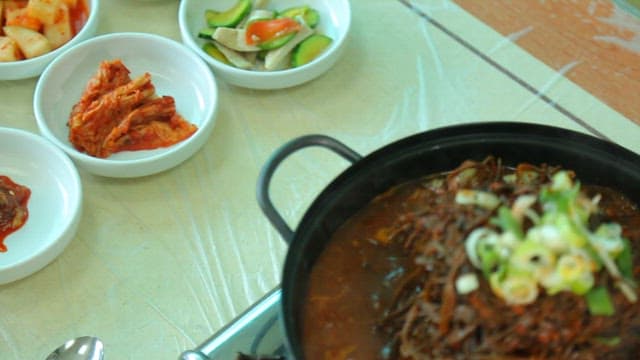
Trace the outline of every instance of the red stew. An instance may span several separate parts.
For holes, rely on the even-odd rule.
[[[27,204],[31,194],[30,188],[15,183],[8,176],[0,176],[0,252],[6,252],[7,248],[4,244],[4,239],[12,233],[18,230],[26,223],[28,216]]]
[[[549,181],[550,176],[557,168],[524,164],[516,169],[505,168],[494,158],[480,162],[468,162],[451,172],[397,186],[372,201],[337,230],[312,269],[306,305],[302,311],[302,336],[305,359],[463,359],[526,358],[547,359],[635,359],[640,349],[640,305],[630,303],[618,292],[611,291],[616,309],[614,316],[593,316],[586,308],[584,299],[572,293],[544,296],[528,306],[509,306],[494,295],[484,281],[478,290],[466,295],[457,294],[452,284],[453,274],[474,269],[465,256],[462,239],[474,228],[487,221],[488,215],[478,211],[463,210],[453,201],[456,187],[487,189],[509,196]],[[582,190],[591,195],[601,194],[600,210],[591,222],[616,221],[622,226],[624,236],[632,243],[635,278],[640,277],[640,212],[638,206],[613,189],[583,185]],[[514,173],[526,180],[514,187],[499,181],[503,176]],[[606,286],[606,280],[600,277],[596,281]]]

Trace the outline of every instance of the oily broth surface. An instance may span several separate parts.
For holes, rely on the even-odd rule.
[[[384,310],[388,306],[398,279],[412,266],[409,258],[399,246],[381,246],[372,241],[379,229],[389,227],[401,213],[405,213],[413,204],[406,199],[419,186],[417,181],[399,186],[378,197],[371,203],[353,216],[339,228],[318,259],[311,272],[309,281],[308,300],[303,310],[303,346],[306,359],[373,359],[380,358],[387,344],[381,334],[375,331],[375,325],[382,317]]]

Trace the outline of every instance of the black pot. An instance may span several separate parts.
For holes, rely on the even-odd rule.
[[[301,343],[301,311],[304,304],[310,270],[332,234],[343,222],[377,195],[395,185],[426,175],[453,169],[466,159],[481,160],[490,154],[499,157],[507,166],[523,162],[537,164],[546,163],[574,170],[583,183],[607,186],[618,190],[640,205],[640,156],[620,146],[594,137],[560,128],[532,124],[496,122],[457,125],[424,132],[399,140],[363,157],[334,139],[319,135],[306,136],[295,139],[279,148],[265,165],[258,181],[258,201],[264,213],[289,245],[282,278],[282,315],[287,345],[291,354],[297,359],[304,358]],[[332,150],[353,163],[324,189],[312,203],[294,233],[274,208],[269,196],[269,186],[272,175],[281,162],[292,153],[309,146],[321,146]]]

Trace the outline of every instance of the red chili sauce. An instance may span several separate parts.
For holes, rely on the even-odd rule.
[[[28,218],[28,211],[27,204],[31,194],[31,190],[25,186],[17,184],[8,177],[0,175],[0,252],[6,252],[7,248],[4,244],[4,240],[11,234],[21,228],[26,222]]]

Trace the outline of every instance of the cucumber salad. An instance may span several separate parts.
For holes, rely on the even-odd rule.
[[[308,63],[317,57],[331,45],[332,39],[316,30],[321,17],[317,10],[307,5],[303,5],[277,11],[267,8],[267,1],[238,0],[232,7],[222,10],[207,9],[204,15],[207,26],[199,31],[198,37],[208,40],[202,47],[205,52],[216,60],[241,69],[263,71],[274,71],[298,67]]]

